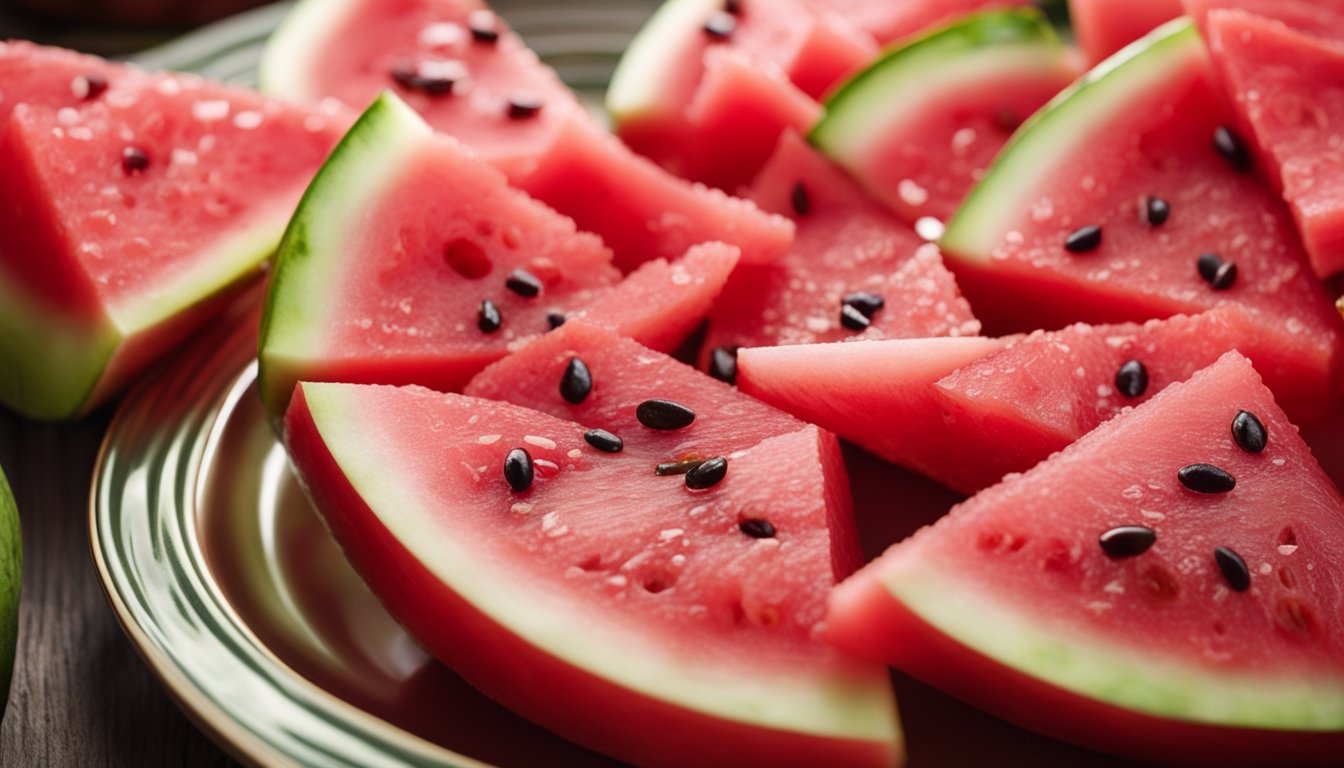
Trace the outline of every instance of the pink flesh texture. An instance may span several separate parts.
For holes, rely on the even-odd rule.
[[[107,93],[112,93],[143,80],[144,74],[127,66],[96,57],[62,49],[38,45],[27,41],[0,41],[0,122],[9,115],[15,105],[21,103],[37,106],[80,106],[88,92],[85,86],[74,81],[82,76],[95,75],[106,79],[109,87]]]
[[[926,215],[946,223],[1019,125],[1073,80],[1077,73],[1064,66],[1057,71],[1028,80],[1016,72],[964,86],[934,102],[919,105],[921,119],[902,130],[888,131],[854,173],[867,190],[890,207],[905,222],[912,225]]]
[[[984,485],[986,468],[969,458],[964,436],[946,423],[935,383],[947,374],[1003,347],[1007,340],[978,337],[858,341],[844,344],[816,344],[741,349],[738,358],[738,386],[747,394],[831,431],[888,461],[906,466],[966,493]]]
[[[1208,17],[1211,12],[1219,9],[1240,10],[1253,15],[1280,21],[1299,32],[1339,44],[1344,44],[1344,1],[1340,0],[1181,0],[1186,14],[1194,19],[1208,39]]]
[[[1068,4],[1071,26],[1088,67],[1097,64],[1130,43],[1142,37],[1160,25],[1183,15],[1182,0],[1070,0]]]
[[[472,13],[486,8],[476,0],[396,0],[392,3],[367,1],[356,7],[332,34],[327,54],[309,63],[310,96],[332,96],[362,109],[383,89],[393,88],[436,129],[455,136],[505,172],[511,181],[602,237],[617,254],[617,265],[626,272],[653,258],[677,258],[694,244],[719,239],[741,247],[745,261],[767,262],[787,247],[790,235],[786,223],[768,218],[752,208],[675,179],[607,137],[553,72],[499,19],[499,40],[492,44],[474,41],[466,26]],[[390,72],[400,63],[458,61],[465,65],[470,78],[451,94],[434,96],[395,85]],[[521,95],[541,98],[540,112],[525,119],[508,118],[509,99]],[[593,194],[574,194],[573,189],[590,187]]]
[[[1344,49],[1293,30],[1283,24],[1237,11],[1216,10],[1208,15],[1205,27],[1214,63],[1233,98],[1243,124],[1249,127],[1248,136],[1254,137],[1261,162],[1278,185],[1290,207],[1317,275],[1324,278],[1344,269],[1344,148],[1332,143],[1332,126],[1344,121]]]
[[[1255,175],[1239,173],[1214,149],[1212,139],[1217,125],[1233,125],[1231,111],[1213,86],[1206,58],[1192,55],[1189,65],[1172,71],[1166,85],[1136,98],[1123,119],[1106,127],[1079,152],[1075,173],[1054,174],[1020,202],[1022,209],[985,264],[953,259],[958,281],[988,329],[998,333],[1057,327],[1076,321],[1099,323],[1133,321],[1199,312],[1224,303],[1236,303],[1260,316],[1270,349],[1280,349],[1280,356],[1257,361],[1273,369],[1297,370],[1323,387],[1337,374],[1342,325],[1310,268],[1286,209]],[[1205,251],[1219,254],[1239,267],[1234,286],[1214,291],[1196,271],[1196,257]],[[1091,253],[1071,254],[1062,247],[1070,232],[1085,225],[1100,225],[1104,231],[1101,246]],[[1138,214],[1145,196],[1158,195],[1171,203],[1170,219],[1158,229],[1144,223]]]
[[[979,325],[937,252],[865,194],[850,179],[795,134],[785,134],[771,160],[749,190],[749,198],[768,211],[793,216],[798,228],[796,245],[773,265],[738,268],[711,313],[706,348],[808,343],[857,338],[897,338],[977,334]],[[840,325],[841,300],[849,291],[871,291],[884,297],[886,306],[874,315],[870,327],[859,334]],[[807,215],[798,215],[793,204],[794,188],[801,182],[811,207]]]
[[[815,7],[828,9],[871,36],[884,45],[981,10],[1010,7],[1030,4],[1028,0],[891,0],[883,3],[870,0],[808,0]]]
[[[853,540],[853,527],[828,530],[828,524],[851,517],[844,471],[834,438],[811,427],[766,440],[738,459],[723,482],[707,493],[688,492],[681,479],[631,471],[632,456],[601,453],[583,443],[581,426],[515,406],[412,388],[368,387],[359,392],[359,418],[369,425],[367,439],[403,460],[402,470],[416,486],[408,491],[442,499],[441,533],[456,540],[470,539],[485,562],[502,562],[548,601],[570,605],[576,622],[622,625],[727,674],[799,674],[838,678],[872,674],[875,670],[847,661],[812,637],[826,594],[840,575],[832,570],[832,540]],[[317,433],[300,385],[286,419],[290,453],[310,495],[346,554],[394,616],[430,651],[485,692],[521,714],[575,740],[638,764],[775,765],[800,759],[810,764],[883,765],[896,760],[884,745],[776,731],[701,714],[625,689],[568,664],[496,623],[438,579],[396,541],[355,491]],[[496,470],[509,450],[520,445],[559,468],[540,471],[530,490],[513,494]],[[738,531],[738,521],[767,508],[784,546],[763,545]],[[553,451],[527,443],[526,436],[545,436],[557,443]],[[500,436],[487,446],[481,435]]]
[[[1284,735],[1261,731],[1258,741],[1242,731],[1168,721],[1156,729],[1134,727],[1162,721],[1083,699],[999,665],[936,631],[890,594],[881,580],[896,581],[908,570],[955,562],[959,588],[975,589],[1083,645],[1102,641],[1213,673],[1254,671],[1267,681],[1344,680],[1344,592],[1338,579],[1344,567],[1337,542],[1344,541],[1344,502],[1244,357],[1230,353],[1186,383],[1171,386],[1142,407],[1117,417],[1026,474],[1003,482],[953,509],[949,515],[896,546],[832,593],[827,622],[827,639],[863,657],[884,660],[984,708],[1065,739],[1127,753],[1206,762],[1264,760],[1284,743]],[[1158,540],[1146,554],[1121,560],[1107,558],[1097,544],[1097,536],[1114,526],[1137,524],[1155,528]],[[1225,495],[1196,495],[1180,486],[1175,470],[1195,461],[1214,463],[1237,477],[1236,489]],[[1229,426],[1239,408],[1254,412],[1268,429],[1269,444],[1262,454],[1247,453],[1233,442]],[[1240,554],[1252,569],[1252,587],[1245,593],[1230,592],[1211,555],[1214,546],[1228,546]],[[1322,754],[1339,754],[1340,733],[1309,736],[1296,746]],[[1097,600],[1108,604],[1105,611],[1088,609]],[[1160,520],[1141,511],[1160,511]]]

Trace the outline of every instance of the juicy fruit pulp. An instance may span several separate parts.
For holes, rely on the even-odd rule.
[[[1323,760],[1344,745],[1344,592],[1334,578],[1342,564],[1335,544],[1344,536],[1344,501],[1244,358],[1229,352],[1218,363],[1109,422],[1026,474],[1009,479],[955,508],[947,517],[896,546],[833,593],[827,636],[843,648],[890,662],[985,708],[1056,736],[1114,751],[1167,760]],[[1139,525],[1157,532],[1150,550],[1128,557],[1107,556],[1097,539],[1112,528]],[[1227,493],[1197,493],[1177,478],[1192,463],[1209,463],[1233,475],[1236,487]],[[1241,409],[1253,413],[1268,431],[1267,448],[1255,454],[1238,444],[1230,427]],[[1219,547],[1233,551],[1247,566],[1241,575],[1220,563]],[[960,665],[946,664],[950,655],[964,658]]]

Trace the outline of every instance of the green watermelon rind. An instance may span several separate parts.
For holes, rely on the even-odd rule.
[[[722,0],[668,0],[663,2],[627,46],[613,73],[606,92],[605,103],[607,114],[616,126],[639,119],[657,110],[662,101],[663,83],[650,80],[660,76],[666,78],[676,73],[681,46],[677,43],[699,33],[699,29],[714,12],[723,9]]]
[[[935,630],[992,660],[1041,681],[1090,699],[1165,719],[1225,727],[1302,732],[1344,731],[1344,689],[1338,680],[1277,680],[1270,676],[1224,670],[1215,673],[1163,658],[1148,650],[1118,645],[1100,636],[1081,636],[1060,631],[1056,626],[1044,624],[939,564],[902,562],[881,572],[880,581],[889,594]]]
[[[1035,8],[1016,8],[975,14],[941,28],[904,46],[893,47],[843,84],[824,101],[825,114],[808,134],[810,143],[851,171],[862,173],[869,159],[870,149],[903,124],[921,119],[920,105],[956,92],[962,84],[1036,75],[1055,77],[1072,72],[1069,52],[1047,20]]]
[[[298,375],[322,345],[322,333],[330,312],[338,310],[329,299],[342,273],[340,265],[352,231],[358,230],[369,214],[368,205],[390,187],[418,151],[434,137],[431,129],[414,111],[395,96],[384,91],[359,118],[314,177],[292,217],[277,252],[273,274],[264,304],[259,335],[259,389],[269,414],[282,414]]]
[[[313,98],[319,95],[311,79],[313,63],[319,61],[329,51],[330,41],[349,14],[357,5],[358,0],[299,0],[285,16],[263,48],[257,70],[258,86],[265,93],[290,98]]]
[[[854,673],[824,684],[807,675],[751,675],[726,684],[721,667],[705,666],[652,643],[639,630],[612,623],[586,621],[583,632],[575,632],[576,614],[560,601],[521,599],[536,587],[528,578],[515,578],[508,564],[481,557],[469,541],[446,536],[433,521],[443,517],[441,501],[419,498],[411,491],[415,484],[401,476],[395,453],[375,437],[380,431],[360,418],[358,385],[304,382],[302,395],[320,438],[354,490],[396,541],[445,585],[501,627],[568,664],[638,693],[707,715],[761,727],[834,738],[883,743],[899,742],[891,692],[886,676],[867,674],[867,663],[852,662]]]
[[[22,565],[21,531],[17,506],[4,472],[0,471],[0,717],[4,713],[11,681],[16,652]]]
[[[1105,125],[1124,113],[1135,98],[1160,86],[1191,57],[1202,59],[1206,56],[1198,30],[1188,18],[1181,18],[1166,24],[1117,53],[1062,92],[1028,120],[1010,140],[949,223],[939,244],[946,257],[968,263],[984,264],[1020,216],[1022,203],[1044,180],[1054,177],[1057,166],[1075,155]]]

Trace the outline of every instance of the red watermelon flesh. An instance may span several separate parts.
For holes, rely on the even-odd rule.
[[[1186,14],[1194,19],[1204,33],[1208,34],[1207,24],[1209,13],[1221,9],[1240,10],[1253,15],[1280,21],[1298,31],[1329,41],[1344,42],[1344,3],[1339,0],[1181,0]]]
[[[855,338],[895,338],[977,334],[979,325],[933,245],[921,245],[921,239],[863,192],[837,168],[791,132],[783,137],[774,155],[747,193],[763,210],[793,216],[798,229],[795,246],[773,265],[738,268],[711,313],[706,349],[821,342]],[[860,332],[841,325],[841,301],[846,295],[859,290],[880,295],[887,305],[872,316],[870,327]],[[799,213],[798,196],[805,198],[804,213]]]
[[[1164,23],[1183,15],[1182,0],[1069,0],[1068,5],[1070,26],[1074,32],[1076,41],[1088,65],[1095,65]]]
[[[1149,759],[1184,763],[1281,765],[1335,760],[1344,750],[1344,559],[1344,502],[1245,359],[1230,352],[1219,363],[1109,422],[1031,471],[985,491],[887,553],[832,593],[826,637],[843,649],[886,662],[1001,716],[1069,741]],[[1195,461],[1213,464],[1236,477],[1235,489],[1221,494],[1194,493],[1177,481],[1178,469]],[[1149,550],[1130,557],[1112,559],[1099,546],[1099,536],[1117,526],[1147,526],[1157,537]],[[1242,408],[1256,415],[1268,432],[1267,448],[1257,455],[1238,446],[1229,425]],[[1246,565],[1249,587],[1237,592],[1213,552],[1227,547]]]
[[[627,272],[647,260],[679,257],[692,245],[717,239],[739,246],[747,262],[768,262],[787,247],[791,233],[786,222],[764,216],[749,205],[676,179],[629,151],[599,128],[554,72],[478,0],[397,0],[391,3],[356,0],[339,5],[309,0],[297,6],[269,45],[261,67],[262,84],[270,91],[303,98],[333,97],[362,109],[381,91],[392,87],[436,129],[457,137],[507,174],[510,181],[602,237],[617,254],[617,265]],[[473,26],[488,30],[498,39],[483,42],[472,33]],[[591,188],[591,193],[574,194],[574,188]]]
[[[116,92],[143,79],[143,75],[132,68],[97,57],[19,40],[0,41],[0,120],[7,117],[16,104],[23,103],[35,106],[75,106],[87,100],[96,100],[109,91]]]
[[[829,9],[872,36],[884,45],[978,11],[1030,4],[1028,0],[903,0],[899,2],[873,2],[869,0],[810,0],[815,6]]]
[[[813,638],[827,591],[838,579],[831,554],[837,538],[852,537],[852,530],[828,528],[849,515],[843,468],[835,439],[810,427],[767,440],[738,455],[726,479],[707,492],[691,492],[680,479],[636,471],[630,455],[601,453],[583,442],[584,426],[507,404],[410,388],[301,384],[286,418],[291,457],[318,510],[370,587],[421,644],[489,695],[559,734],[641,765],[890,765],[899,757],[899,739],[885,670],[845,659]],[[556,468],[539,469],[529,490],[515,494],[500,474],[505,454],[520,446]],[[756,540],[740,531],[740,521],[765,514],[774,524],[776,537]]]
[[[940,244],[960,284],[987,327],[998,332],[1058,327],[1074,321],[1117,322],[1196,313],[1223,303],[1236,303],[1256,313],[1280,358],[1257,361],[1268,368],[1298,368],[1324,388],[1338,369],[1343,327],[1311,270],[1285,207],[1255,174],[1239,172],[1214,146],[1216,129],[1234,124],[1232,112],[1214,85],[1203,43],[1193,26],[1174,22],[1139,47],[1129,49],[1041,112],[1011,142],[950,224]],[[1237,265],[1231,286],[1219,291],[1198,272],[1197,260],[1206,251]],[[1101,242],[1091,251],[1072,253],[1065,249],[1066,238],[1085,226],[1101,226]],[[1170,214],[1156,227],[1139,216],[1153,196],[1168,202]]]
[[[1281,23],[1236,11],[1215,10],[1207,16],[1206,31],[1213,60],[1257,146],[1264,167],[1276,179],[1284,197],[1289,204],[1316,273],[1324,279],[1344,268],[1344,142],[1332,127],[1344,119],[1344,49],[1294,30]]]

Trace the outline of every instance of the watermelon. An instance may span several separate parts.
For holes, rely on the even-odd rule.
[[[945,223],[1018,125],[1074,79],[1077,74],[1068,51],[1044,17],[1033,9],[1012,9],[972,15],[899,47],[894,47],[831,94],[825,104],[825,117],[811,130],[810,141],[850,173],[862,186],[911,225],[928,216]]]
[[[259,69],[264,89],[290,97],[315,98],[332,97],[362,110],[385,88],[393,88],[437,130],[453,135],[506,173],[510,181],[603,238],[616,254],[616,264],[626,273],[648,260],[678,258],[692,245],[716,240],[738,245],[746,262],[767,262],[788,247],[791,235],[787,222],[764,214],[719,192],[682,182],[628,151],[594,123],[572,92],[479,0],[305,0],[297,4],[268,44]]]
[[[637,449],[652,430],[624,432],[626,451],[606,454],[585,442],[584,426],[521,407],[416,388],[302,383],[285,420],[291,457],[316,507],[356,568],[390,611],[423,646],[491,697],[574,741],[641,765],[890,765],[899,759],[900,744],[887,674],[880,666],[850,660],[814,639],[826,592],[853,565],[855,547],[844,473],[835,438],[812,427],[800,427],[733,452],[727,476],[709,490],[691,491],[681,476],[657,476]],[[500,470],[518,449],[529,451],[530,486]],[[660,381],[634,375],[619,385],[657,394]],[[692,434],[722,415],[702,410]]]
[[[305,186],[351,120],[349,116],[276,101],[189,75],[152,74],[69,52],[17,42],[0,44],[0,164],[6,183],[0,187],[0,225],[8,235],[0,249],[0,355],[8,361],[0,381],[0,401],[30,418],[60,419],[80,416],[113,396],[144,368],[221,307],[227,297],[259,275],[258,264],[273,251]]]
[[[573,222],[508,185],[505,176],[451,138],[437,135],[395,95],[380,97],[354,126],[316,178],[300,206],[281,245],[263,316],[260,344],[260,388],[270,413],[280,415],[298,379],[420,385],[456,390],[485,365],[505,355],[510,343],[540,334],[572,313],[592,311],[594,319],[670,349],[693,329],[736,263],[736,248],[708,243],[677,263],[650,262],[623,282],[598,237],[577,231]]]
[[[1280,765],[1335,762],[1344,751],[1344,561],[1344,501],[1246,360],[1233,351],[1197,375],[1108,422],[1039,467],[976,495],[929,528],[902,542],[839,587],[830,597],[825,636],[838,647],[893,665],[996,714],[1059,738],[1114,752],[1173,763]]]
[[[793,217],[797,227],[796,245],[774,265],[744,265],[733,274],[710,315],[705,354],[738,347],[807,343],[855,338],[894,338],[976,334],[980,327],[934,246],[927,244],[867,195],[852,180],[793,133],[783,136],[775,153],[746,194],[764,210]],[[886,305],[861,317],[867,327],[855,329],[857,318],[844,319],[844,299],[860,292],[877,297]]]
[[[1213,62],[1233,98],[1243,125],[1248,126],[1264,168],[1268,169],[1289,205],[1316,273],[1324,278],[1344,269],[1344,142],[1330,128],[1344,119],[1344,52],[1335,44],[1296,31],[1278,22],[1236,11],[1218,10],[1208,13],[1205,28]]]
[[[1011,141],[950,223],[940,245],[964,292],[987,327],[998,333],[1057,327],[1076,321],[1108,323],[1196,313],[1223,303],[1236,303],[1255,313],[1277,358],[1256,361],[1267,369],[1293,370],[1324,389],[1338,370],[1343,327],[1310,269],[1285,206],[1249,169],[1249,153],[1235,132],[1233,114],[1213,82],[1208,57],[1198,32],[1188,21],[1175,21],[1104,63],[1038,113]]]
[[[902,0],[898,2],[873,2],[869,0],[811,0],[816,6],[830,9],[883,44],[891,43],[917,34],[928,29],[949,23],[960,17],[980,11],[1031,4],[1029,0]]]
[[[1207,20],[1210,12],[1221,9],[1235,9],[1258,16],[1279,21],[1298,31],[1326,40],[1339,42],[1344,40],[1344,3],[1339,0],[1182,0],[1185,11],[1207,35]]]
[[[1097,64],[1163,24],[1183,15],[1182,0],[1072,0],[1068,0],[1069,21],[1078,45],[1088,65]]]

